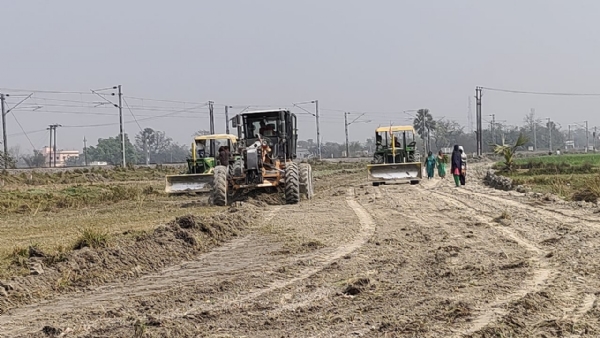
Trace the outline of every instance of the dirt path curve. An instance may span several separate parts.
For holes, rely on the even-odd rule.
[[[448,201],[477,221],[490,225],[501,236],[513,240],[533,254],[526,263],[531,269],[528,277],[523,280],[521,287],[479,308],[478,315],[467,328],[456,335],[457,337],[478,334],[484,336],[488,333],[502,331],[495,326],[502,325],[498,323],[513,320],[509,317],[519,311],[515,307],[538,295],[553,295],[542,302],[548,309],[538,312],[532,311],[519,320],[528,334],[545,331],[539,327],[540,320],[546,321],[553,317],[549,330],[561,331],[560,326],[569,323],[573,329],[569,333],[574,337],[585,331],[574,329],[576,325],[595,305],[596,296],[581,281],[582,275],[573,272],[573,259],[579,260],[572,255],[573,247],[591,246],[596,248],[599,243],[584,243],[579,235],[572,236],[574,228],[588,236],[597,236],[599,228],[598,224],[578,215],[573,215],[567,208],[554,205],[552,209],[545,207],[532,205],[531,200],[512,193],[500,192],[485,188],[477,184],[460,188],[455,188],[439,182],[424,184],[423,188]],[[562,243],[567,239],[571,240],[570,244]],[[564,264],[566,259],[570,259],[570,264]]]
[[[419,186],[397,185],[373,187],[355,175],[323,180],[316,198],[294,206],[263,206],[262,218],[247,234],[195,259],[124,284],[114,283],[89,292],[68,294],[49,301],[14,309],[0,317],[0,332],[7,337],[48,337],[40,331],[46,325],[71,337],[130,337],[136,334],[145,337],[224,337],[241,336],[264,337],[459,337],[472,338],[507,337],[600,337],[600,310],[596,296],[600,286],[600,230],[599,215],[562,204],[543,204],[522,195],[487,189],[472,179],[465,188],[454,188],[449,180],[423,181]]]
[[[38,332],[46,325],[77,336],[89,334],[123,326],[130,327],[129,318],[145,318],[149,316],[158,320],[170,320],[229,307],[238,307],[255,298],[310,277],[330,264],[355,250],[365,243],[374,231],[375,225],[367,212],[355,201],[353,188],[348,188],[344,194],[333,190],[333,196],[306,201],[297,206],[268,206],[263,220],[249,236],[234,240],[194,260],[170,267],[158,273],[149,275],[124,285],[116,283],[97,288],[94,292],[64,295],[53,300],[14,309],[0,317],[0,332],[3,337],[13,337]],[[309,262],[299,269],[289,268],[304,262]],[[330,208],[332,203],[338,206],[334,209]],[[284,214],[287,221],[281,222]]]

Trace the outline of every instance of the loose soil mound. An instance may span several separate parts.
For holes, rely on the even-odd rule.
[[[188,215],[179,217],[167,224],[158,227],[151,233],[125,237],[108,246],[95,249],[87,247],[60,255],[60,257],[46,255],[35,248],[30,248],[26,260],[14,263],[30,267],[31,275],[23,277],[15,277],[7,281],[0,281],[0,315],[10,308],[39,299],[49,298],[59,293],[84,289],[109,282],[122,281],[155,271],[183,260],[190,259],[195,255],[207,251],[232,237],[237,236],[247,227],[253,208],[242,206],[211,216],[200,216]]]

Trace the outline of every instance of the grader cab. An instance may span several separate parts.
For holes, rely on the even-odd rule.
[[[237,129],[239,142],[239,149],[240,157],[233,162],[230,169],[218,164],[214,170],[212,202],[217,205],[226,205],[234,195],[243,195],[248,193],[252,190],[260,189],[267,193],[283,193],[285,200],[287,204],[298,204],[302,195],[309,199],[314,195],[312,169],[308,163],[296,163],[297,125],[296,116],[288,110],[279,109],[247,112],[236,116],[231,119],[232,127]]]
[[[214,134],[208,135],[196,136],[191,146],[191,156],[187,158],[187,167],[186,172],[178,175],[166,175],[166,181],[165,192],[169,194],[198,193],[205,193],[211,191],[215,166],[219,165],[228,166],[240,157],[237,151],[237,136],[229,134]],[[230,156],[228,163],[220,163],[218,159],[218,151],[224,147],[229,150]]]
[[[388,127],[380,127],[376,129],[375,137],[376,141],[376,150],[371,164],[367,166],[368,179],[375,186],[388,183],[409,182],[416,185],[422,178],[422,166],[420,160],[420,155],[417,150],[415,138],[415,129],[411,126],[390,126]]]

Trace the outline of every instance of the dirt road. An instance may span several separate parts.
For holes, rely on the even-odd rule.
[[[11,309],[0,317],[0,336],[5,337],[197,337],[353,337],[596,337],[600,335],[597,295],[600,285],[598,277],[600,215],[592,209],[576,208],[567,204],[547,202],[520,194],[490,190],[471,178],[466,187],[454,188],[449,180],[424,181],[418,186],[403,185],[372,187],[362,180],[363,175],[348,174],[319,180],[316,198],[294,206],[257,204],[254,208],[263,208],[262,217],[246,233],[207,253],[159,272],[123,283],[108,284],[90,291],[66,294],[45,301]]]

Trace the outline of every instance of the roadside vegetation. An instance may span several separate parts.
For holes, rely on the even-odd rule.
[[[201,196],[193,195],[170,196],[164,193],[164,175],[184,172],[184,167],[157,166],[153,168],[80,168],[62,172],[32,171],[15,174],[0,171],[0,278],[29,274],[28,258],[43,256],[47,262],[61,261],[69,252],[86,248],[110,247],[132,241],[153,231],[157,227],[185,214],[210,215],[223,209],[208,206]],[[332,175],[352,173],[364,170],[365,163],[338,163],[322,161],[311,161],[315,180],[325,180]]]
[[[600,195],[600,154],[562,154],[523,159],[515,159],[511,166],[513,170],[503,170],[507,167],[505,162],[497,162],[494,168],[499,170],[499,174],[510,177],[515,185],[527,185],[537,192],[556,194],[568,200],[596,202]]]

